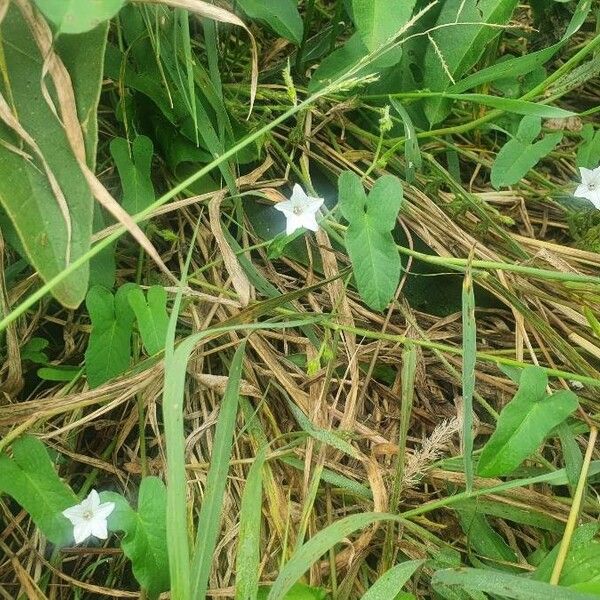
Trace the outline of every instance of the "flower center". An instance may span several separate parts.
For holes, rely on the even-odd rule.
[[[293,207],[292,212],[296,215],[301,215],[303,212],[303,210],[301,206],[297,205]]]
[[[88,521],[92,519],[93,515],[93,511],[89,510],[85,510],[83,514],[83,518]]]
[[[595,182],[591,182],[589,183],[588,184],[588,190],[593,191],[597,188],[597,183]]]

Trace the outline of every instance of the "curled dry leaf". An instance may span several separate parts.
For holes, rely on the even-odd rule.
[[[184,9],[210,19],[221,22],[235,25],[241,27],[247,32],[251,42],[252,66],[250,104],[250,109],[249,114],[251,114],[257,90],[258,76],[258,53],[255,39],[251,32],[244,22],[236,15],[229,11],[201,0],[138,0],[139,2],[152,3],[161,3],[172,7]]]

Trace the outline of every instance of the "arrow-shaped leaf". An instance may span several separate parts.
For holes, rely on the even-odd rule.
[[[164,349],[169,320],[169,316],[166,309],[167,299],[167,294],[165,290],[162,286],[153,286],[148,289],[146,299],[142,290],[138,286],[130,290],[128,296],[129,303],[135,314],[145,350],[150,356],[159,352]]]

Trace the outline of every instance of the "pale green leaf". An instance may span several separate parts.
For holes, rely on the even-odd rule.
[[[509,474],[536,450],[552,429],[565,420],[578,406],[577,396],[569,390],[562,390],[550,395],[545,394],[548,379],[544,369],[532,366],[524,369],[521,375],[519,388],[513,399],[506,405],[499,416],[496,429],[482,450],[478,465],[478,474],[484,477],[492,477]]]
[[[95,28],[103,22],[113,17],[124,4],[126,0],[86,0],[82,7],[82,0],[33,0],[40,10],[55,26],[59,33],[74,34],[85,32]]]
[[[588,123],[583,126],[581,133],[582,141],[578,148],[576,158],[576,165],[579,167],[584,167],[589,169],[593,169],[597,167],[600,161],[600,130],[595,130],[593,125]]]
[[[153,286],[148,289],[145,298],[143,291],[138,287],[132,288],[128,294],[128,300],[137,320],[138,325],[144,347],[148,355],[153,355],[163,350],[165,346],[166,337],[169,321],[169,316],[166,309],[167,301],[167,293],[163,286]]]
[[[297,1],[293,0],[278,0],[274,2],[271,0],[238,0],[237,5],[244,11],[249,18],[266,22],[276,33],[298,45],[302,42],[303,34],[303,22],[298,11]]]
[[[13,459],[4,454],[0,458],[0,491],[9,495],[30,514],[32,520],[52,543],[62,547],[72,540],[72,527],[68,520],[61,514],[63,510],[78,503],[78,499],[68,486],[59,477],[42,442],[30,436],[17,439],[12,445]]]
[[[533,142],[541,128],[541,120],[539,116],[529,116],[522,119],[516,136],[505,144],[498,154],[492,166],[491,175],[491,183],[496,188],[513,185],[520,181],[539,161],[553,150],[562,139],[563,134],[559,132],[548,134],[537,142]]]
[[[392,39],[406,24],[410,19],[417,0],[405,0],[401,2],[394,0],[352,0],[353,18],[356,27],[366,48],[369,52],[373,52]]]
[[[121,286],[114,296],[111,292],[100,286],[94,286],[88,293],[86,299],[86,306],[91,319],[92,327],[85,356],[86,374],[90,387],[97,387],[112,378],[123,373],[129,367],[131,358],[131,336],[133,328],[134,314],[128,303],[128,294],[135,284],[126,284]]]
[[[395,598],[401,589],[414,573],[424,562],[424,560],[413,560],[406,561],[396,565],[383,574],[369,590],[362,596],[362,600],[387,600]]]
[[[286,595],[285,595],[283,600],[325,600],[329,597],[325,590],[318,588],[305,585],[305,584],[298,583],[293,585]],[[266,586],[259,588],[258,595],[251,600],[267,600],[269,592],[271,588]]]
[[[137,136],[134,141],[130,152],[129,143],[123,138],[114,138],[110,145],[110,151],[118,170],[123,192],[121,203],[126,212],[133,215],[147,208],[155,199],[154,189],[151,177],[151,167],[153,152],[153,145],[151,140],[144,136]]]
[[[401,183],[395,176],[387,175],[377,180],[367,198],[357,175],[350,172],[345,172],[340,175],[338,184],[340,208],[344,217],[349,221],[345,241],[359,292],[364,301],[373,309],[383,310],[394,295],[399,282],[401,266],[400,258],[391,231],[395,226],[403,195]]]
[[[124,531],[125,535],[121,543],[122,550],[131,562],[134,575],[142,588],[145,589],[149,598],[157,598],[160,593],[169,589],[169,576],[168,555],[166,545],[166,489],[164,484],[158,477],[143,477],[140,487],[136,512],[131,508],[121,495],[110,492],[100,493],[101,500],[115,502],[115,509],[108,519],[109,528],[113,531]]]

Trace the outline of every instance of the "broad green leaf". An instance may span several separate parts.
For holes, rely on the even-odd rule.
[[[260,573],[260,562],[262,507],[263,487],[262,472],[265,460],[267,447],[263,446],[258,452],[250,468],[242,496],[236,560],[236,575],[235,600],[255,600],[258,594]]]
[[[524,577],[496,571],[470,568],[458,568],[456,569],[446,569],[435,572],[432,579],[432,585],[435,590],[438,585],[448,586],[452,589],[483,592],[514,600],[598,600],[595,596],[570,589],[566,587],[552,585],[548,583],[531,580]]]
[[[94,286],[88,293],[86,299],[86,305],[91,321],[92,327],[85,355],[86,374],[90,387],[97,387],[110,379],[123,373],[129,368],[131,357],[131,336],[133,328],[134,314],[130,307],[128,300],[128,295],[131,289],[136,288],[135,284],[125,284],[119,288],[114,296],[111,292],[100,286]]]
[[[519,0],[481,0],[477,2],[464,2],[464,0],[447,0],[443,5],[438,17],[435,30],[431,34],[431,40],[425,53],[423,69],[424,78],[422,87],[435,91],[446,90],[472,68],[480,58],[488,44],[501,33],[501,28],[494,26],[507,24]],[[444,118],[448,111],[448,102],[435,98],[425,101],[425,112],[431,125],[436,124]]]
[[[151,356],[163,350],[165,346],[166,337],[169,321],[169,316],[166,309],[167,301],[167,293],[163,286],[153,286],[149,288],[145,298],[143,291],[138,287],[133,288],[129,291],[128,298],[129,303],[136,317],[143,344],[147,354]]]
[[[123,138],[114,138],[110,145],[110,151],[118,170],[123,192],[121,203],[126,212],[133,215],[147,208],[155,199],[154,187],[151,178],[151,166],[153,151],[153,145],[151,140],[144,136],[137,136],[133,142],[130,156],[130,149],[127,140]]]
[[[562,139],[563,134],[559,132],[549,134],[545,136],[538,142],[533,142],[541,130],[541,118],[534,116],[523,117],[516,136],[505,144],[498,154],[492,166],[491,173],[491,183],[496,188],[513,185],[522,179],[539,161],[553,150]]]
[[[506,405],[499,416],[496,429],[482,450],[478,465],[478,474],[484,477],[492,477],[509,474],[536,450],[552,429],[565,420],[578,406],[577,396],[569,390],[562,390],[550,395],[545,394],[548,378],[543,369],[531,366],[524,369],[521,375],[519,388],[513,399]]]
[[[46,102],[42,94],[42,68],[44,60],[15,4],[11,3],[0,28],[6,66],[5,77],[0,78],[0,91],[13,105],[20,124],[37,146],[33,146],[0,120],[0,137],[4,142],[0,147],[0,204],[12,222],[30,262],[45,281],[52,279],[87,251],[90,245],[94,201],[86,181],[72,152],[61,123]],[[77,308],[87,292],[89,267],[87,263],[54,287],[51,293],[67,308]],[[61,193],[55,194],[51,183],[54,178]],[[26,158],[15,150],[18,148],[31,158]],[[10,80],[10,91],[4,86]]]
[[[33,0],[40,10],[56,27],[58,33],[75,34],[91,30],[114,16],[124,4],[126,0],[86,0],[84,7],[81,0]]]
[[[328,596],[327,592],[320,588],[311,587],[300,583],[298,583],[293,585],[286,595],[284,596],[283,600],[326,600]],[[263,586],[259,590],[257,595],[251,600],[267,600],[270,589],[270,587]]]
[[[406,24],[410,19],[417,0],[406,0],[402,2],[395,0],[352,0],[353,17],[354,23],[367,50],[373,52],[392,39]]]
[[[377,180],[367,198],[357,175],[348,171],[341,174],[338,181],[340,207],[342,214],[349,222],[345,240],[360,295],[371,308],[382,311],[392,298],[399,283],[401,264],[399,255],[391,232],[395,226],[403,195],[401,183],[397,178],[391,175],[384,176]]]
[[[245,341],[241,342],[235,353],[229,371],[229,377],[223,400],[221,404],[212,449],[210,466],[198,522],[198,531],[195,549],[191,564],[192,580],[192,598],[205,598],[215,548],[220,527],[223,502],[232,450],[239,398],[239,392],[245,349]]]
[[[298,4],[296,0],[278,0],[274,2],[271,0],[238,0],[238,5],[249,18],[263,21],[269,25],[276,33],[298,45],[302,42],[303,34],[303,22],[298,11]]]
[[[121,543],[122,550],[131,562],[134,575],[142,588],[146,591],[149,598],[157,598],[160,593],[169,589],[169,576],[168,555],[166,547],[166,489],[164,484],[159,478],[150,476],[142,478],[138,496],[137,511],[133,510],[121,495],[111,492],[100,493],[101,500],[115,502],[115,509],[108,519],[108,523],[110,531],[124,531],[125,535]]]
[[[17,439],[12,445],[13,459],[5,455],[0,456],[0,491],[9,495],[29,513],[33,521],[53,544],[63,546],[72,541],[72,528],[68,520],[61,514],[63,510],[78,503],[78,499],[68,486],[61,480],[56,472],[43,443],[34,437],[27,436]]]
[[[313,92],[327,85],[347,72],[367,56],[368,50],[362,41],[358,33],[354,33],[345,43],[326,57],[315,71],[309,83],[309,91]],[[368,74],[373,74],[398,63],[402,55],[401,47],[396,47],[384,52],[369,64],[357,70],[353,77],[362,77]]]
[[[424,562],[424,560],[411,560],[396,565],[383,574],[369,590],[362,596],[362,600],[387,600],[395,598],[401,589],[414,573]]]
[[[593,125],[588,123],[583,126],[581,133],[582,141],[578,148],[576,158],[576,165],[579,167],[584,167],[589,169],[593,169],[597,167],[600,161],[600,130],[595,130]]]

